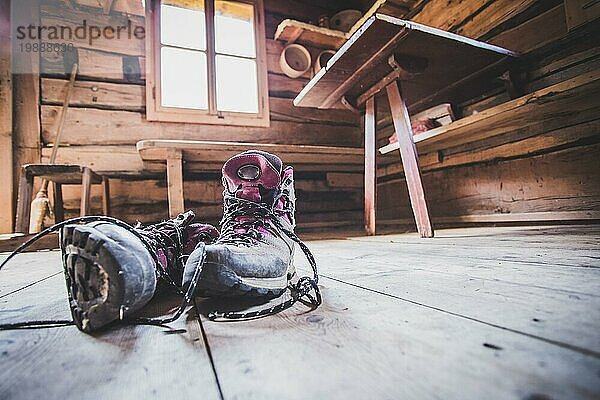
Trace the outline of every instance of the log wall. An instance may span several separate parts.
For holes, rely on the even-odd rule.
[[[315,2],[304,4],[295,0],[269,1],[265,4],[266,19],[269,97],[272,126],[265,128],[150,122],[145,119],[145,50],[141,41],[127,45],[115,40],[97,40],[92,47],[84,41],[72,40],[77,54],[42,57],[40,121],[43,160],[49,156],[67,83],[66,74],[74,57],[79,63],[79,73],[62,135],[58,161],[89,165],[95,170],[116,176],[111,182],[111,203],[114,216],[130,221],[156,222],[167,217],[167,196],[165,179],[159,176],[144,176],[143,167],[134,143],[142,139],[182,139],[294,144],[333,145],[361,147],[360,116],[345,110],[324,111],[315,109],[296,109],[291,101],[311,77],[307,75],[293,80],[283,74],[279,65],[279,57],[284,45],[272,39],[276,26],[285,18],[310,19],[331,11]],[[301,225],[312,226],[356,223],[360,225],[362,202],[359,188],[328,184],[327,173],[298,174],[298,220]],[[94,0],[78,0],[70,10],[51,1],[42,2],[40,17],[42,25],[78,25],[85,18],[89,24],[125,24],[128,18],[136,25],[144,25],[143,10],[127,1],[114,1],[110,15],[105,15]],[[217,223],[221,211],[221,190],[220,177],[214,174],[199,176],[186,176],[186,207],[194,209],[202,219]],[[79,189],[64,187],[66,217],[74,216],[78,213]],[[138,65],[142,72],[140,76],[127,74],[124,65]],[[92,200],[95,211],[100,211],[100,191],[95,188]]]
[[[441,225],[480,222],[519,222],[569,220],[600,220],[600,177],[597,160],[600,140],[600,85],[597,80],[600,63],[600,51],[597,40],[600,30],[597,9],[595,17],[570,24],[568,10],[576,1],[501,1],[494,2],[428,1],[413,10],[413,20],[509,48],[521,53],[518,70],[524,85],[523,95],[551,86],[559,88],[567,87],[570,82],[592,82],[567,91],[549,90],[545,98],[530,97],[524,107],[500,114],[490,125],[474,127],[472,134],[485,137],[493,131],[506,133],[440,151],[428,152],[426,147],[419,153],[424,176],[424,182],[434,224]],[[413,225],[407,191],[398,154],[394,153],[379,157],[378,216],[383,224]],[[500,80],[487,93],[459,104],[453,104],[457,116],[468,116],[511,100]],[[393,129],[385,102],[381,100],[378,118],[378,142],[380,146],[386,145]]]
[[[133,145],[140,139],[161,138],[207,139],[269,143],[362,146],[361,116],[342,110],[329,111],[295,108],[291,101],[311,76],[291,79],[282,74],[277,60],[284,44],[272,40],[277,24],[287,18],[316,22],[320,14],[329,14],[347,7],[368,9],[372,1],[265,0],[265,12],[271,128],[247,128],[152,122],[145,120],[145,51],[142,45],[122,46],[116,41],[97,41],[94,46],[74,40],[80,70],[66,123],[58,161],[81,163],[116,176],[111,182],[111,198],[114,216],[130,221],[156,221],[167,217],[165,180],[161,177],[143,175],[141,161]],[[509,221],[598,218],[600,179],[595,167],[600,125],[597,108],[587,100],[598,94],[598,86],[588,86],[557,105],[532,104],[527,111],[540,116],[538,123],[522,128],[517,127],[507,134],[438,152],[421,154],[425,182],[434,222]],[[600,57],[597,39],[600,27],[593,11],[578,12],[572,0],[499,0],[491,2],[448,0],[410,0],[398,8],[401,17],[509,48],[522,53],[520,68],[527,93],[597,71]],[[362,174],[328,174],[324,172],[301,175],[298,180],[299,222],[305,226],[362,225]],[[37,157],[36,146],[41,146],[42,159],[47,160],[66,83],[66,71],[73,59],[62,57],[42,57],[39,84],[39,129],[39,135],[16,136],[17,153],[27,151]],[[39,11],[42,25],[73,23],[83,20],[116,23],[130,19],[143,26],[144,17],[137,1],[113,0],[111,14],[105,15],[97,0],[74,0],[57,7],[55,1],[46,0]],[[398,154],[379,157],[379,178],[378,217],[396,224],[410,224],[411,215]],[[217,174],[186,177],[186,206],[195,209],[201,218],[215,222],[220,214],[220,183]],[[457,115],[467,116],[510,100],[501,81],[497,81],[483,95],[454,105]],[[392,132],[390,116],[383,101],[378,116],[378,143],[383,146]],[[79,187],[65,187],[66,217],[74,216],[78,213]],[[93,208],[100,210],[100,193],[97,187],[93,192]],[[518,116],[506,115],[503,124],[519,124]],[[127,73],[132,65],[140,67],[141,75]]]

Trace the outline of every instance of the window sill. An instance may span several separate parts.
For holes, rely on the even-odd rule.
[[[146,115],[146,120],[154,122],[170,122],[183,123],[204,124],[215,125],[238,126],[265,127],[270,127],[270,122],[269,115],[260,115],[237,113],[224,113],[222,116],[203,114],[192,111],[186,112],[186,110],[176,111],[158,111],[148,109]]]

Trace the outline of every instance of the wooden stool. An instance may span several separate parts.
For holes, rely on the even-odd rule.
[[[62,184],[82,184],[80,215],[83,216],[89,215],[91,207],[90,202],[91,184],[102,184],[103,190],[103,199],[102,206],[104,215],[110,215],[109,198],[109,183],[108,178],[99,175],[93,172],[90,168],[77,165],[69,165],[29,164],[23,166],[20,175],[18,194],[17,209],[15,227],[16,232],[29,233],[30,208],[32,197],[34,176],[44,179],[54,183],[54,210],[56,223],[64,220],[64,215],[62,189]]]

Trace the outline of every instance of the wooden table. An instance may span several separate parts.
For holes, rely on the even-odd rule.
[[[419,233],[424,237],[433,237],[434,233],[431,223],[418,162],[418,156],[413,139],[408,111],[415,113],[440,103],[452,103],[473,97],[484,90],[491,77],[498,76],[509,69],[511,60],[516,54],[508,50],[433,28],[381,14],[375,14],[367,20],[334,55],[325,68],[321,69],[294,100],[296,106],[332,108],[341,102],[351,108],[365,108],[365,228],[368,234],[375,235],[376,211],[376,95],[385,88],[387,94],[412,207]]]
[[[248,150],[259,150],[268,152],[278,155],[285,163],[293,166],[296,171],[320,171],[335,172],[361,171],[365,152],[360,148],[298,145],[265,144],[253,143],[177,140],[142,140],[137,143],[137,148],[144,163],[145,170],[152,172],[163,172],[166,168],[167,176],[169,212],[171,218],[184,211],[183,170],[184,162],[187,171],[194,172],[220,171],[225,161],[236,154]]]

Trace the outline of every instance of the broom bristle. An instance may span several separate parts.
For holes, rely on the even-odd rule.
[[[31,213],[30,220],[29,233],[39,233],[43,228],[44,220],[50,209],[50,202],[47,196],[46,192],[41,191],[37,193],[36,198],[32,201],[31,206]]]

